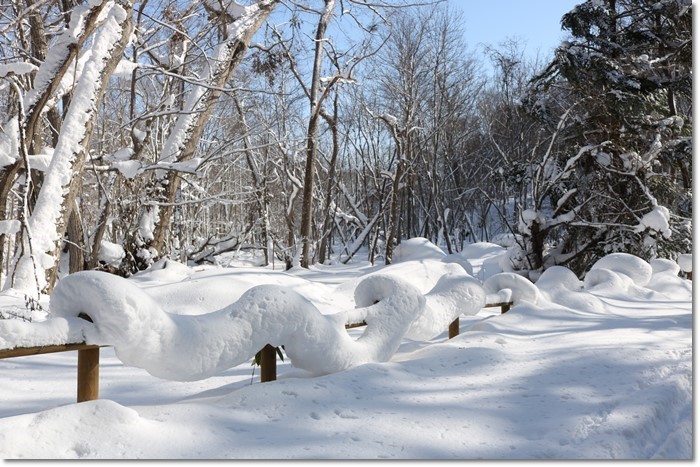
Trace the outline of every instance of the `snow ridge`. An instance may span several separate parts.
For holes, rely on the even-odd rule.
[[[125,364],[143,368],[154,376],[181,381],[204,379],[226,369],[248,361],[268,343],[274,346],[283,345],[293,365],[317,375],[333,373],[364,363],[387,361],[396,351],[409,327],[425,307],[425,297],[417,288],[395,277],[378,275],[361,282],[355,291],[355,299],[369,326],[355,342],[346,332],[343,315],[322,315],[310,301],[291,289],[273,285],[262,285],[251,288],[236,302],[216,312],[195,316],[174,315],[163,311],[159,304],[138,287],[125,279],[102,272],[87,271],[70,275],[61,280],[51,297],[51,309],[54,316],[70,317],[86,312],[95,323],[84,328],[87,343],[113,345],[117,355]]]

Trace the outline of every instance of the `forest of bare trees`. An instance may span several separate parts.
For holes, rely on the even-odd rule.
[[[263,263],[290,267],[356,259],[391,262],[394,247],[406,238],[422,236],[454,253],[475,241],[510,242],[513,270],[538,271],[559,263],[581,272],[599,256],[616,251],[672,259],[691,250],[692,208],[692,25],[690,0],[587,0],[561,19],[569,38],[552,56],[533,61],[516,40],[480,48],[464,42],[463,18],[446,4],[387,0],[254,0],[238,3],[226,0],[6,0],[0,8],[0,273],[3,289],[13,288],[30,295],[50,291],[61,274],[87,269],[104,269],[127,277],[163,258],[212,263],[222,252],[257,251]]]

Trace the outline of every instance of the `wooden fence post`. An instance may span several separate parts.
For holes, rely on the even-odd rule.
[[[275,347],[268,344],[261,350],[260,366],[261,376],[261,382],[268,382],[276,380],[276,361],[277,356]]]
[[[99,396],[99,347],[87,349],[78,350],[77,387],[77,402],[81,402],[93,400],[97,400]]]
[[[459,335],[460,330],[459,329],[460,322],[459,321],[459,317],[457,317],[449,326],[448,335],[450,339]]]

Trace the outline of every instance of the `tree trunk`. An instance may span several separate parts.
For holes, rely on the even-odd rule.
[[[211,78],[208,86],[195,88],[190,94],[185,105],[184,112],[180,115],[163,147],[162,160],[166,162],[182,162],[192,159],[196,151],[206,124],[214,110],[214,106],[224,87],[245,56],[250,41],[280,0],[261,0],[248,9],[247,13],[227,26],[231,34],[217,50],[217,56],[210,60]],[[162,198],[163,203],[159,209],[159,216],[149,246],[153,248],[161,255],[164,248],[166,236],[173,216],[175,197],[180,185],[181,175],[176,171],[170,170],[165,180],[164,194]]]
[[[393,181],[392,196],[389,222],[386,237],[385,264],[391,264],[394,250],[394,238],[397,233],[395,228],[398,224],[399,208],[400,183],[405,171],[406,161],[399,155],[395,177]]]
[[[321,84],[322,61],[323,57],[325,32],[332,17],[335,4],[335,0],[324,0],[325,6],[317,27],[315,39],[315,49],[310,96],[310,115],[306,141],[306,160],[303,193],[301,226],[300,235],[302,243],[301,266],[307,269],[312,261],[310,250],[310,246],[312,239],[313,204],[314,176],[318,138],[318,126],[320,115],[319,89]]]
[[[331,223],[336,213],[331,213],[330,204],[333,192],[333,188],[335,184],[337,159],[339,152],[338,114],[338,96],[336,92],[334,103],[334,110],[333,119],[331,123],[332,141],[332,152],[326,189],[326,194],[324,202],[324,220],[322,225],[321,238],[321,244],[319,250],[319,261],[323,264],[328,256],[330,258],[330,240],[332,228]]]
[[[132,29],[132,6],[130,2],[123,1],[112,5],[95,37],[93,47],[96,52],[85,63],[82,76],[77,80],[76,93],[81,99],[73,99],[67,113],[54,154],[39,195],[36,208],[28,221],[29,230],[25,239],[29,243],[13,264],[10,286],[31,294],[37,288],[48,294],[56,282],[60,247],[75,201],[76,195],[82,181],[81,177],[91,134],[97,118],[97,110],[106,90],[107,83],[122,55],[130,38]]]
[[[75,204],[69,217],[67,228],[67,236],[70,243],[68,243],[69,261],[69,273],[79,272],[85,269],[85,258],[83,250],[84,240],[84,234],[80,217],[77,206]]]
[[[37,131],[40,121],[40,117],[50,97],[56,92],[64,75],[77,56],[81,46],[87,37],[95,31],[98,17],[104,8],[104,3],[98,5],[82,8],[72,12],[75,18],[88,11],[81,23],[81,29],[64,34],[53,44],[51,52],[54,59],[50,63],[44,62],[34,78],[33,87],[24,97],[24,111],[25,115],[24,126],[25,137],[30,145],[30,151],[37,151],[41,143],[41,133]],[[0,221],[7,220],[8,214],[6,204],[11,189],[15,182],[16,178],[23,166],[20,158],[14,163],[0,170]],[[30,30],[34,52],[39,59],[43,60],[47,54],[46,39],[43,30],[43,23],[39,14],[35,13],[29,16]],[[0,272],[4,262],[4,253],[6,240],[5,236],[0,236]],[[48,114],[50,119],[55,119],[56,112],[50,110]],[[27,0],[28,5],[34,4],[33,0]]]

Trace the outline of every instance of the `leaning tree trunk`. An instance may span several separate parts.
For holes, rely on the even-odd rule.
[[[104,8],[106,1],[96,5],[80,6],[73,8],[68,24],[72,25],[51,46],[51,61],[44,60],[33,80],[33,88],[23,97],[24,117],[23,128],[25,140],[33,144],[40,136],[38,129],[41,115],[45,108],[50,97],[54,95],[59,87],[61,80],[76,58],[83,43],[95,30],[97,26],[97,20]],[[8,220],[7,203],[10,191],[23,167],[22,159],[15,153],[16,161],[0,169],[0,221]],[[42,48],[40,42],[41,29],[35,23],[41,24],[34,15],[30,15],[30,20],[32,40],[36,42],[38,50]],[[0,270],[2,270],[6,240],[5,235],[0,235]],[[2,133],[0,140],[6,139],[6,135]],[[8,124],[7,120],[2,126],[6,128]],[[50,111],[48,117],[54,116]]]
[[[37,204],[27,223],[27,227],[23,233],[25,245],[23,253],[15,258],[10,276],[12,281],[6,285],[33,295],[37,291],[50,292],[56,280],[61,245],[79,186],[91,134],[97,118],[99,105],[103,98],[107,84],[130,39],[132,30],[132,5],[130,1],[122,0],[112,5],[106,12],[91,49],[92,54],[85,64],[81,75],[76,83],[75,94],[68,109],[51,162],[37,200]]]
[[[226,39],[217,49],[214,57],[208,61],[210,74],[208,86],[197,86],[190,92],[183,111],[178,117],[172,130],[163,147],[161,161],[168,163],[192,160],[198,146],[206,123],[214,111],[214,106],[223,88],[243,59],[247,51],[249,42],[269,15],[281,0],[260,0],[247,9],[245,14],[226,25],[227,33]],[[173,215],[176,196],[180,186],[181,176],[177,171],[171,170],[166,178],[160,182],[164,185],[158,215],[158,220],[148,245],[161,255],[164,248],[166,236]],[[221,17],[225,18],[225,13],[221,13]]]

